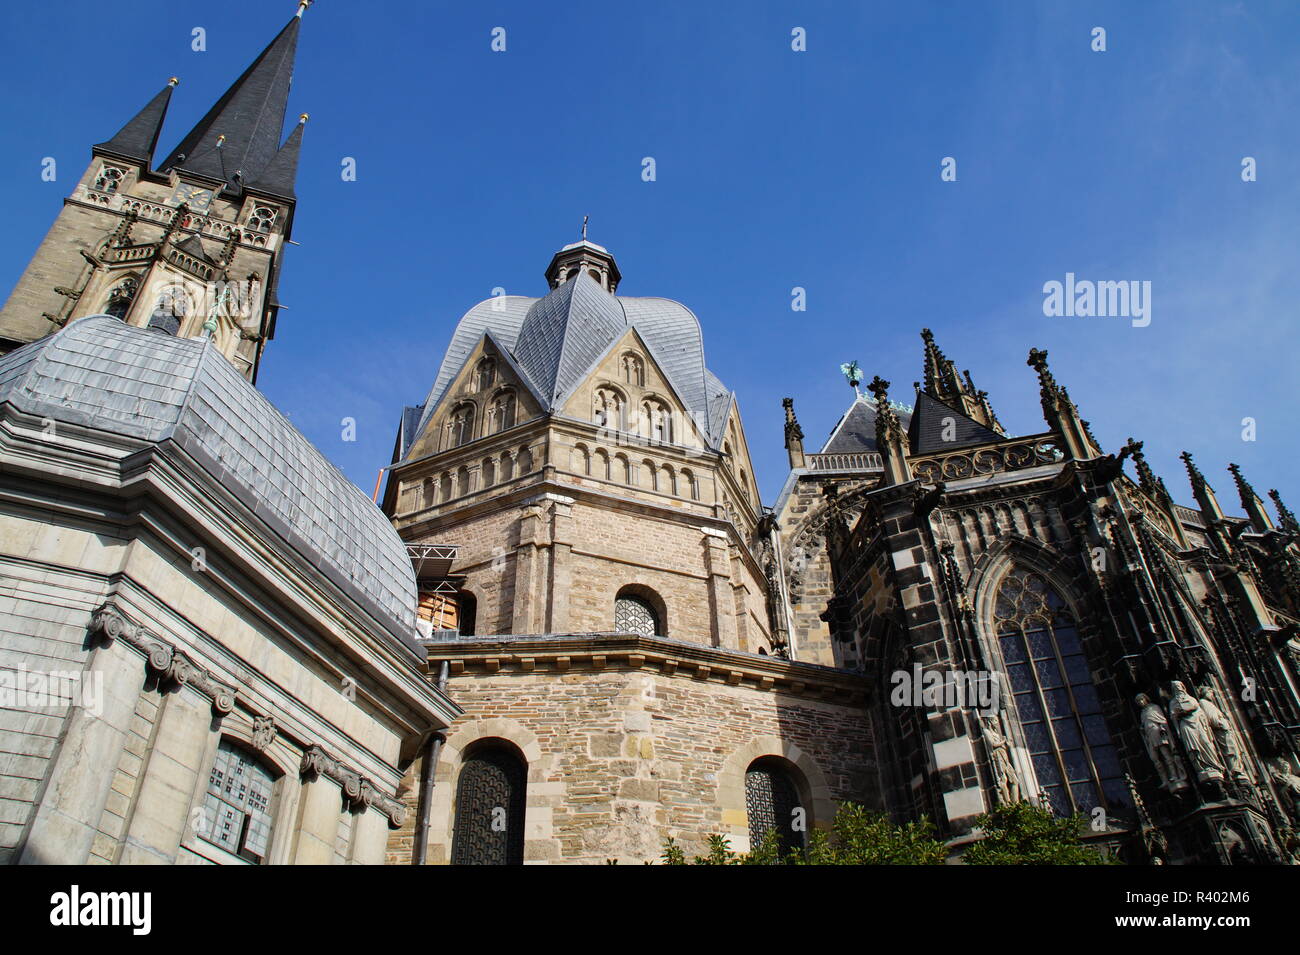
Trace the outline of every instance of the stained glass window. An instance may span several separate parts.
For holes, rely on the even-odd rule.
[[[1072,615],[1063,601],[1043,577],[1024,568],[1013,568],[1000,583],[995,600],[994,622],[1016,711],[1040,789],[1045,792],[1056,814],[1091,813],[1098,805],[1113,810],[1130,802],[1116,748],[1110,738]]]
[[[473,750],[463,764],[457,786],[452,855],[452,865],[509,865],[522,863],[527,770],[523,760],[504,746],[490,744]]]
[[[649,637],[660,633],[658,615],[648,602],[639,597],[631,595],[621,595],[616,599],[614,623],[616,631],[638,633]]]
[[[257,864],[263,862],[268,851],[272,828],[271,806],[274,781],[272,773],[234,744],[222,740],[211,773],[204,806],[206,830],[200,829],[200,835],[224,849]]]
[[[778,844],[782,855],[803,846],[803,828],[796,828],[796,810],[800,807],[796,787],[788,772],[773,760],[759,760],[752,763],[746,773],[746,803],[751,849],[757,849],[771,831],[776,830]]]

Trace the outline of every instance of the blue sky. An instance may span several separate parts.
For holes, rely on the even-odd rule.
[[[1011,432],[1044,430],[1028,348],[1048,348],[1052,367],[1109,451],[1134,435],[1181,503],[1192,503],[1177,452],[1191,450],[1227,508],[1239,513],[1226,463],[1238,461],[1261,495],[1274,486],[1300,506],[1295,477],[1297,242],[1300,202],[1300,8],[1291,3],[683,3],[411,3],[319,0],[304,21],[289,117],[308,111],[294,238],[280,290],[286,304],[259,385],[368,495],[390,455],[401,407],[424,399],[457,317],[500,285],[513,294],[542,295],[544,266],[590,214],[590,236],[618,256],[625,294],[674,297],[701,317],[709,366],[738,394],[764,497],[770,504],[786,476],[780,398],[792,395],[810,447],[823,441],[852,396],[837,367],[851,358],[894,382],[893,397],[907,401],[921,372],[920,327],[932,327],[942,348],[985,389]],[[181,76],[159,152],[169,150],[294,12],[293,0],[7,4],[0,11],[8,95],[0,103],[0,189],[8,219],[0,239],[0,287],[11,288],[98,141],[106,139],[173,74]],[[1151,325],[1135,329],[1127,319],[1044,317],[1042,285],[1070,272],[1083,279],[1151,281]],[[39,181],[43,156],[59,160],[59,182]],[[807,312],[790,311],[792,287],[807,289]],[[190,50],[192,27],[207,29],[207,52]],[[1240,180],[1244,156],[1258,161],[1258,182]],[[957,182],[940,181],[940,161],[956,158]],[[505,27],[507,51],[491,52],[491,29]],[[807,30],[807,52],[791,51],[792,28]],[[342,181],[340,162],[355,156],[358,181]],[[644,156],[656,158],[657,182],[641,181]],[[357,441],[342,441],[342,418],[357,419]],[[1090,49],[1094,26],[1106,28],[1107,51]],[[1241,439],[1245,417],[1256,419],[1257,441]]]

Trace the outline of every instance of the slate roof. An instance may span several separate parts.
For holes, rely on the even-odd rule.
[[[589,372],[630,328],[634,328],[713,448],[720,447],[733,394],[706,366],[698,318],[682,304],[663,298],[634,298],[613,296],[583,272],[540,299],[508,296],[482,302],[467,311],[458,323],[431,390],[421,407],[405,411],[399,447],[403,458],[425,427],[449,386],[483,336],[487,333],[517,366],[548,412],[560,408]]]
[[[284,144],[278,151],[270,163],[247,188],[283,198],[296,199],[294,187],[305,121],[300,121],[295,127]]]
[[[864,395],[859,395],[840,419],[820,452],[838,454],[879,451],[876,436],[876,407],[875,400]],[[895,409],[901,424],[906,428],[909,423],[909,412]]]
[[[140,162],[147,167],[151,165],[159,136],[174,87],[174,83],[169,82],[138,114],[129,121],[109,140],[95,145],[94,151]]]
[[[296,15],[290,21],[172,152],[159,169],[165,171],[173,167],[228,183],[236,172],[240,172],[243,184],[256,181],[268,167],[279,151],[301,19]],[[221,147],[216,146],[221,135],[226,137]]]
[[[56,334],[24,346],[0,359],[0,401],[31,414],[157,444],[173,442],[260,516],[271,531],[414,648],[416,583],[406,548],[380,509],[339,471],[205,339],[180,339],[128,325],[107,315],[77,320]]]
[[[1005,440],[1003,436],[981,425],[964,414],[922,391],[918,393],[914,412],[908,425],[909,449],[911,453],[933,453],[995,441]],[[953,441],[943,441],[943,434],[948,418],[952,421]]]

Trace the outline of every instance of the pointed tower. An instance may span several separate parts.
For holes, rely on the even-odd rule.
[[[943,404],[967,417],[981,427],[995,432],[1000,436],[1005,436],[1005,431],[992,410],[987,393],[976,389],[968,370],[959,376],[954,363],[938,348],[931,330],[925,327],[921,333],[924,345],[924,380],[921,384],[920,393]]]
[[[1274,529],[1272,521],[1264,507],[1262,501],[1251,485],[1242,474],[1239,466],[1231,462],[1228,467],[1233,476],[1242,505],[1254,531],[1264,533]]]
[[[282,130],[302,16],[311,0],[303,0],[290,21],[159,166],[153,166],[157,143],[178,79],[174,78],[112,137],[92,147],[92,159],[0,313],[0,355],[87,315],[110,314],[130,324],[181,337],[210,336],[242,375],[255,382],[265,344],[273,335],[280,305],[276,293],[283,253],[290,237],[296,200],[294,185],[306,114],[282,144]]]

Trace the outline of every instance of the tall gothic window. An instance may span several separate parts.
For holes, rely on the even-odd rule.
[[[1013,697],[1014,708],[1026,740],[1039,787],[1046,793],[1056,814],[1067,815],[1075,811],[1090,813],[1097,806],[1128,806],[1129,796],[1116,750],[1109,735],[1073,618],[1062,599],[1041,575],[1017,566],[1002,579],[995,598],[994,624]]]
[[[637,633],[648,636],[663,635],[659,614],[647,599],[625,589],[618,594],[615,603],[615,613],[614,626],[617,631]]]
[[[526,764],[513,748],[497,741],[486,741],[473,746],[462,766],[457,786],[452,855],[452,865],[510,865],[523,863],[523,853],[527,771]]]
[[[494,360],[490,358],[484,358],[479,364],[476,370],[476,384],[477,390],[485,390],[493,385],[496,380],[496,364]]]
[[[278,218],[278,210],[270,206],[255,206],[251,209],[248,219],[248,225],[252,230],[263,233],[271,232]]]
[[[625,430],[625,405],[622,395],[610,388],[600,388],[595,391],[593,411],[593,421],[600,427],[618,430]]]
[[[114,317],[125,320],[139,287],[138,279],[134,277],[128,277],[118,284],[109,294],[105,309],[105,313]]]
[[[204,805],[204,821],[206,828],[200,828],[200,833],[205,839],[230,852],[255,863],[263,862],[268,852],[272,829],[271,807],[274,781],[272,773],[245,751],[228,741],[222,739],[212,768]]]
[[[757,849],[770,832],[775,831],[781,856],[803,847],[803,827],[796,828],[796,817],[799,806],[798,790],[790,774],[781,761],[773,758],[762,758],[753,762],[746,771],[745,786],[747,811],[751,849]]]
[[[644,386],[644,363],[640,357],[631,353],[626,353],[622,358],[624,380],[628,383],[639,386]]]

